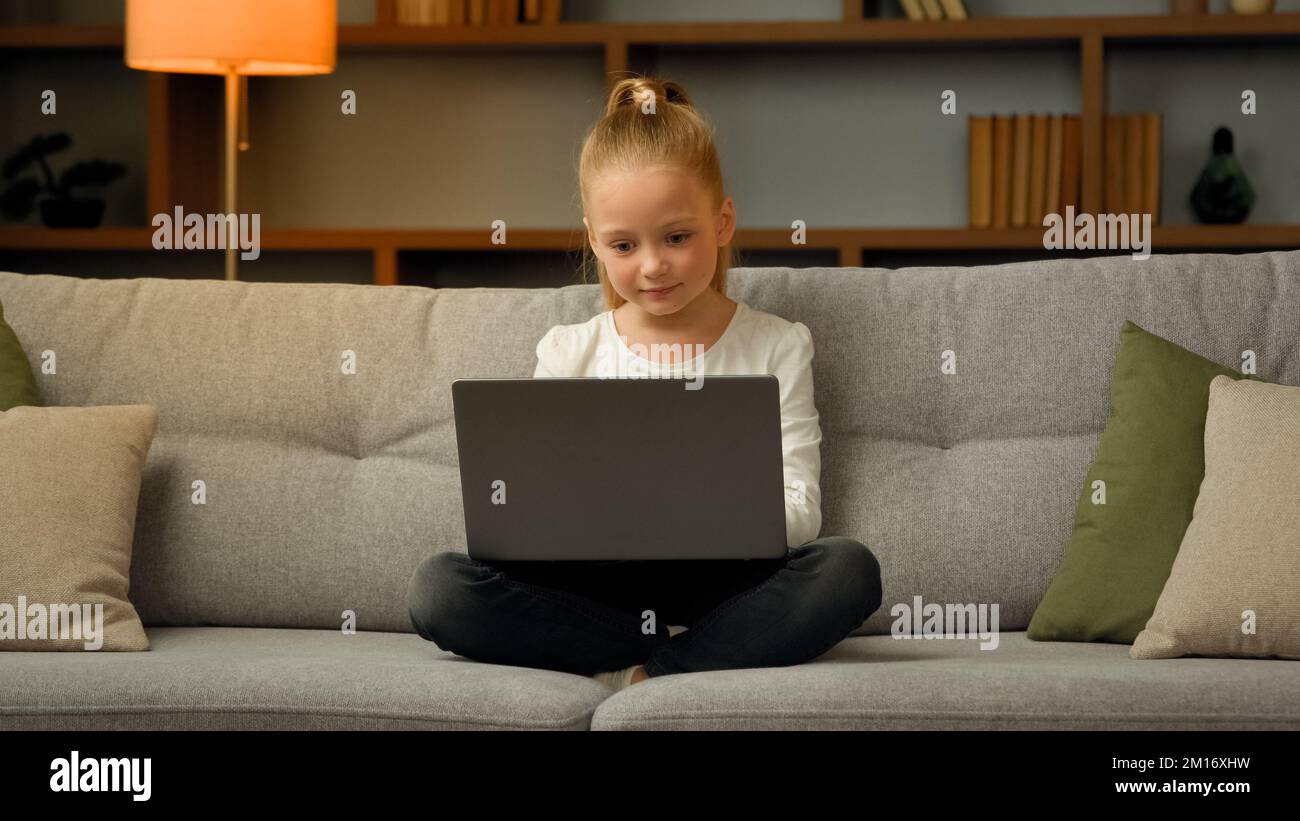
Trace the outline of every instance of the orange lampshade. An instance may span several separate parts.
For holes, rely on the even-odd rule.
[[[127,0],[125,63],[132,68],[166,72],[197,73],[261,75],[317,74],[333,72],[336,62],[337,0]]]

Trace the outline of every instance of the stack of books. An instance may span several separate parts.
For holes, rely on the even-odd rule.
[[[1103,208],[1106,213],[1152,214],[1152,224],[1159,224],[1161,156],[1161,115],[1157,113],[1132,113],[1126,114],[1106,115],[1104,122],[1104,167]]]
[[[512,25],[521,23],[550,24],[560,22],[562,0],[396,0],[396,20],[399,25],[449,26],[454,25]]]
[[[944,19],[963,20],[968,18],[967,12],[963,0],[900,0],[900,4],[908,19],[916,21],[925,20],[939,20]]]
[[[1062,213],[1069,204],[1079,211],[1081,162],[1081,120],[1077,114],[1017,114],[1005,116],[969,116],[968,121],[968,166],[969,223],[972,228],[1038,227],[1047,213]]]
[[[1075,114],[1018,114],[1005,116],[972,116],[968,118],[968,219],[971,228],[1013,228],[1042,227],[1044,216],[1054,213],[1064,215],[1070,206],[1076,215],[1081,212],[1081,119]],[[1151,213],[1153,222],[1159,223],[1160,145],[1161,116],[1156,113],[1107,115],[1104,152],[1105,178],[1103,205],[1105,213]]]

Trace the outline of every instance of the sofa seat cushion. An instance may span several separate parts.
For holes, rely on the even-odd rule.
[[[790,667],[715,671],[659,677],[625,688],[602,703],[592,720],[592,730],[665,729],[784,729],[925,730],[1040,729],[1300,729],[1300,664],[1284,660],[1182,658],[1151,661],[1130,659],[1128,645],[1104,643],[1038,642],[1028,640],[1023,632],[1002,632],[996,649],[980,650],[981,639],[896,639],[887,635],[850,637],[809,664]]]
[[[349,636],[334,630],[212,627],[147,627],[151,650],[127,654],[11,652],[0,662],[0,729],[533,729],[586,730],[595,707],[611,692],[593,679],[559,672],[478,663],[445,652],[414,634],[361,632]]]

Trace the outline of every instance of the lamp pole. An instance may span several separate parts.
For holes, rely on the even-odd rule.
[[[240,84],[239,77],[234,64],[229,64],[225,76],[225,212],[227,216],[223,221],[226,226],[227,236],[225,247],[225,278],[232,281],[237,279],[237,247],[238,241],[237,230],[238,218],[236,209],[237,179],[237,152],[239,97]]]

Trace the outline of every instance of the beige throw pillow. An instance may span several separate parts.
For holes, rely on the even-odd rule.
[[[0,650],[148,650],[149,644],[137,612],[128,599],[129,571],[141,476],[156,430],[158,410],[150,404],[90,407],[17,407],[0,413],[0,595]]]
[[[1211,379],[1205,431],[1205,471],[1191,520],[1153,614],[1129,651],[1134,659],[1169,658],[1187,655],[1231,657],[1300,659],[1300,468],[1300,388],[1221,376]]]

